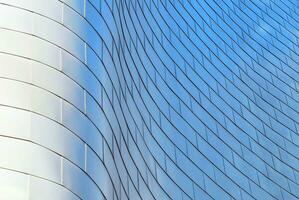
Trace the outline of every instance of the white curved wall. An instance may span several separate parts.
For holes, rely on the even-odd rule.
[[[93,178],[93,174],[88,174],[89,162],[88,158],[98,160],[102,150],[102,137],[98,129],[88,119],[86,115],[86,96],[91,92],[99,97],[100,93],[99,84],[89,81],[91,74],[86,65],[86,42],[90,33],[84,32],[83,24],[84,18],[84,1],[30,0],[0,0],[0,7],[0,199],[14,200],[29,199],[45,199],[70,200],[104,198]]]

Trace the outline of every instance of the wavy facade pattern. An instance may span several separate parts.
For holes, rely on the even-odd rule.
[[[81,0],[0,0],[0,199],[15,200],[154,200],[210,200],[241,200],[256,199],[260,200],[281,199],[288,200],[299,199],[299,5],[297,0]]]

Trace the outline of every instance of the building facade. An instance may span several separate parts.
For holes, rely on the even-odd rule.
[[[276,199],[291,200],[299,199],[299,7],[297,0],[124,0],[0,0],[0,199],[9,200],[176,200],[269,200]]]

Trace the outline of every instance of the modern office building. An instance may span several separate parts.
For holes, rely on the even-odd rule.
[[[0,0],[0,200],[213,200],[299,200],[299,0]]]

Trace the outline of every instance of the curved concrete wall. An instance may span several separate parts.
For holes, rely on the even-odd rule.
[[[281,199],[290,200],[299,198],[299,64],[298,31],[299,27],[298,4],[297,0],[268,0],[190,1],[116,0],[0,0],[0,199],[19,200],[27,199],[34,200],[61,200],[172,199],[176,200],[237,199]]]

